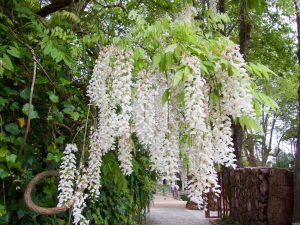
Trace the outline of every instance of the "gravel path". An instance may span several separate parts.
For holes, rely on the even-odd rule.
[[[170,197],[165,197],[157,195],[151,208],[150,207],[150,212],[147,216],[147,219],[145,225],[208,225],[210,224],[204,215],[204,211],[195,210],[191,210],[185,209],[186,202],[182,201],[176,200]]]

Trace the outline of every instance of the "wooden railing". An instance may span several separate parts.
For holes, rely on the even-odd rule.
[[[207,208],[205,212],[205,217],[208,218],[221,218],[229,215],[230,211],[229,203],[229,199],[226,193],[225,185],[224,182],[223,173],[219,171],[218,176],[218,185],[219,183],[221,190],[221,194],[217,195],[213,192],[211,192],[204,194]]]

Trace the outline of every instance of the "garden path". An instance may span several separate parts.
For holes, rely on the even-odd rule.
[[[204,211],[194,210],[189,210],[185,208],[186,201],[181,201],[174,199],[171,197],[165,197],[160,195],[156,195],[153,203],[150,209],[150,213],[147,214],[146,221],[145,225],[210,225],[209,221],[205,218]]]

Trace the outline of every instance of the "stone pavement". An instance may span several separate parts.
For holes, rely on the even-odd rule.
[[[171,197],[164,197],[160,195],[156,195],[154,201],[146,218],[146,223],[143,225],[208,225],[210,224],[207,219],[205,219],[204,211],[194,210],[189,210],[185,208],[186,201],[182,201],[176,200]]]

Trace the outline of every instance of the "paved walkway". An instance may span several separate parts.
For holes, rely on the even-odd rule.
[[[176,200],[170,197],[165,198],[156,194],[154,202],[150,208],[150,212],[147,217],[145,225],[208,225],[210,224],[204,215],[204,211],[195,210],[191,210],[185,209],[186,201],[182,201]]]

